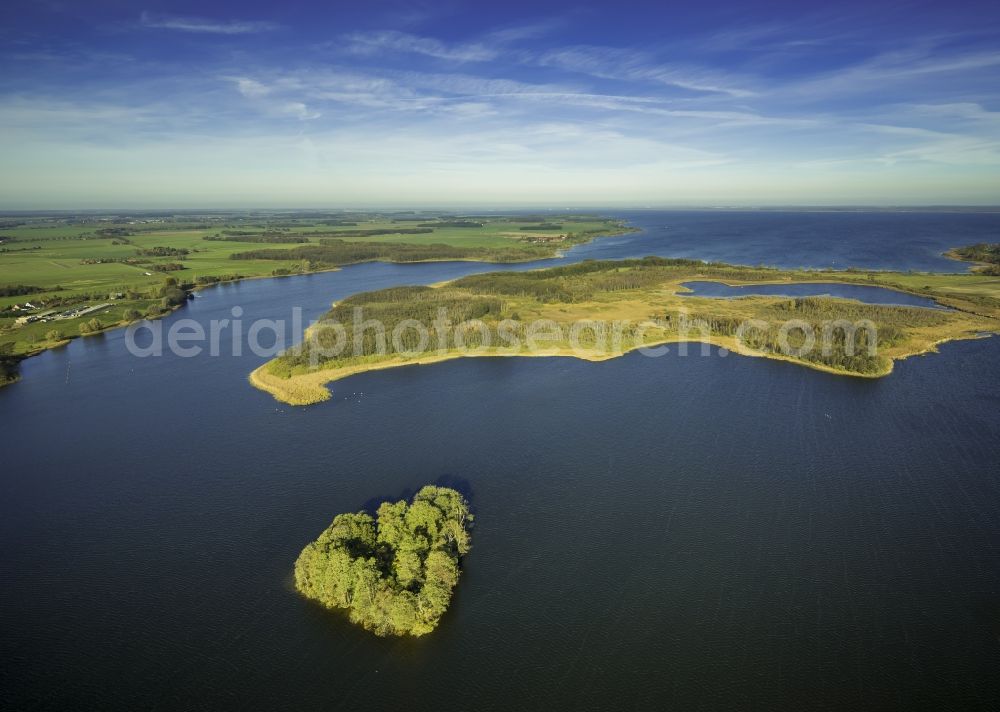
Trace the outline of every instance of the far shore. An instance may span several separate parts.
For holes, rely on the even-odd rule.
[[[271,279],[284,279],[340,271],[345,267],[380,262],[386,264],[416,264],[457,262],[480,263],[485,265],[498,264],[523,264],[532,262],[564,259],[565,253],[557,248],[551,255],[534,256],[511,260],[460,258],[433,258],[404,261],[379,259],[365,260],[339,265],[312,269],[305,271],[278,275],[274,274],[246,275],[204,284],[193,284],[186,287],[186,291],[192,294],[211,288],[252,280]],[[22,353],[12,357],[16,363],[56,348],[61,348],[77,338],[85,336],[93,336],[124,328],[135,322],[121,320],[104,326],[99,330],[85,334],[68,334],[58,341],[36,343],[38,348],[26,353]],[[573,246],[586,244],[598,239],[632,233],[639,229],[621,223],[620,229],[592,235]],[[151,321],[161,319],[174,313],[184,305],[176,305],[155,316],[143,316],[139,321]],[[6,380],[0,379],[0,388],[20,381],[20,375]]]

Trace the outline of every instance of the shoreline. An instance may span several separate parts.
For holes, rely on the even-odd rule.
[[[201,284],[194,284],[184,290],[190,295],[207,289],[229,284],[237,284],[249,280],[294,278],[339,271],[346,267],[364,264],[378,263],[399,265],[455,262],[478,263],[485,265],[522,264],[539,261],[564,259],[567,254],[563,251],[555,249],[551,255],[506,261],[492,260],[481,260],[470,258],[435,258],[406,261],[372,259],[358,261],[296,273],[278,275],[272,274],[248,275],[233,279]],[[78,338],[102,334],[122,328],[127,328],[132,322],[118,321],[97,331],[84,334],[73,334],[57,342],[45,343],[35,350],[7,357],[16,370],[22,361],[42,354],[52,349],[64,347]],[[613,237],[642,231],[641,229],[621,223],[618,230],[591,235],[585,240],[571,245],[570,249],[607,237]],[[144,316],[137,321],[155,321],[174,314],[185,305],[181,304],[170,308],[166,311],[153,317]],[[19,382],[22,378],[17,374],[12,378],[0,381],[0,388]]]
[[[290,405],[309,405],[331,399],[329,384],[365,372],[415,365],[429,365],[459,358],[496,357],[564,357],[596,362],[617,358],[633,351],[676,343],[708,344],[739,355],[788,362],[833,375],[875,379],[892,374],[896,360],[936,352],[942,343],[983,337],[1000,333],[996,327],[1000,316],[995,304],[974,300],[994,294],[992,284],[984,292],[966,292],[964,280],[969,279],[974,290],[982,281],[967,273],[942,273],[935,287],[913,285],[936,281],[929,274],[889,272],[789,272],[757,279],[743,279],[695,271],[680,275],[652,289],[664,295],[643,299],[622,298],[620,302],[634,308],[637,299],[641,310],[663,308],[673,296],[686,299],[689,289],[682,286],[684,282],[702,279],[730,286],[769,284],[773,285],[819,283],[850,286],[870,286],[925,298],[952,311],[948,323],[915,329],[905,342],[880,351],[885,363],[876,370],[852,370],[771,350],[759,350],[742,345],[735,336],[717,333],[651,335],[653,339],[640,344],[620,345],[612,352],[582,349],[564,344],[532,352],[519,348],[493,347],[472,353],[455,349],[410,355],[390,354],[340,365],[333,363],[285,376],[270,372],[274,358],[253,370],[248,377],[251,385]],[[610,303],[598,301],[589,306],[581,304],[576,318],[588,318],[587,308],[603,311]],[[772,300],[781,297],[777,295],[749,295],[743,299]],[[447,287],[453,280],[433,284],[432,288]],[[538,314],[558,319],[555,314]],[[901,306],[904,310],[922,308]],[[714,298],[702,297],[709,304]]]
[[[816,370],[838,375],[865,378],[879,378],[891,373],[893,360],[935,351],[937,345],[962,338],[978,338],[971,335],[967,337],[947,337],[920,351],[888,358],[890,366],[884,373],[868,374],[839,370],[825,365],[768,352],[752,352],[720,341],[725,337],[713,335],[707,339],[672,339],[635,346],[616,354],[584,356],[565,350],[530,354],[522,353],[438,354],[412,359],[394,359],[377,364],[362,364],[295,375],[287,379],[263,373],[269,361],[256,369],[247,377],[254,387],[272,394],[276,400],[295,405],[307,405],[327,400],[331,395],[325,384],[368,371],[411,365],[427,365],[457,358],[477,357],[542,356],[579,358],[596,362],[618,357],[637,349],[682,342],[710,344],[744,356],[767,358],[795,363]],[[861,270],[857,268],[812,270],[805,268],[788,271],[795,275],[762,280],[745,280],[708,277],[704,279],[733,287],[768,284],[773,285],[820,283],[871,286],[931,299],[939,305],[977,316],[995,319],[995,315],[978,312],[954,300],[964,299],[962,294],[929,293],[897,282],[876,282],[867,278],[867,274],[902,276],[908,274],[889,270]],[[346,267],[374,263],[399,265],[447,262],[470,262],[485,265],[518,264],[565,259],[566,253],[556,249],[551,256],[509,261],[481,260],[469,258],[440,258],[406,261],[371,259],[290,274],[276,275],[272,274],[248,275],[234,279],[202,284],[194,284],[185,290],[190,296],[207,289],[250,280],[291,278],[339,271]],[[96,332],[71,336],[56,342],[47,343],[37,350],[8,358],[16,368],[20,362],[52,349],[65,347],[76,339],[101,334],[129,326],[132,322],[119,321]],[[641,228],[622,223],[619,230],[592,235],[588,239],[573,245],[570,249],[604,238],[642,232]],[[918,272],[911,275],[928,277],[973,275],[982,276],[972,266],[964,272]],[[174,314],[185,305],[181,303],[154,317],[144,317],[140,320],[154,321]],[[941,254],[958,262],[971,263],[954,254],[955,247]],[[0,388],[21,381],[19,372],[13,378],[0,382]],[[435,289],[448,284],[448,280],[427,285]],[[303,385],[308,396],[293,395]],[[976,266],[986,263],[971,262]]]
[[[416,366],[426,366],[464,358],[571,358],[596,363],[612,360],[642,349],[674,344],[708,345],[725,351],[742,357],[767,359],[791,364],[836,376],[872,380],[876,380],[891,375],[896,367],[894,362],[938,352],[938,347],[946,343],[995,337],[995,333],[983,332],[961,336],[951,336],[934,341],[920,350],[889,357],[887,368],[880,372],[868,374],[837,369],[823,364],[794,358],[783,354],[753,350],[743,347],[734,338],[715,335],[696,339],[668,338],[630,347],[619,352],[586,354],[567,349],[556,349],[533,353],[493,350],[480,353],[449,352],[411,358],[396,358],[373,364],[358,364],[335,369],[322,369],[285,378],[272,375],[265,370],[270,362],[266,362],[248,374],[248,382],[256,388],[271,395],[276,401],[295,406],[314,405],[332,399],[333,393],[327,386],[332,383],[369,372]]]
[[[957,252],[962,247],[953,247],[941,254],[949,259],[967,264],[967,271],[974,274],[983,274],[986,269],[991,268],[996,266],[988,262],[970,259],[962,256]]]
[[[793,278],[769,280],[731,280],[716,278],[701,280],[687,280],[691,281],[703,281],[716,283],[735,288],[747,286],[767,285],[825,284],[851,286],[868,286],[878,289],[886,289],[929,299],[940,306],[947,306],[940,303],[937,298],[928,296],[920,291],[899,286],[890,286],[858,280],[842,279],[838,281],[829,279],[804,277],[805,278]],[[706,297],[692,294],[692,296],[703,298],[745,298],[749,296],[781,296],[779,295],[739,295],[732,297]],[[847,272],[840,273],[831,272],[823,274],[842,275],[849,275],[855,273]],[[957,273],[926,273],[929,274],[950,274],[961,275],[966,273],[955,272]],[[890,271],[881,271],[876,274],[897,274]],[[694,292],[689,288],[685,288],[686,292]]]
[[[266,372],[268,361],[252,371],[247,378],[254,387],[271,395],[276,401],[295,406],[314,405],[331,399],[333,394],[326,386],[331,383],[364,373],[413,366],[425,366],[465,358],[569,358],[598,363],[622,357],[641,349],[681,343],[712,346],[740,356],[788,362],[833,375],[874,380],[892,374],[895,359],[890,359],[889,366],[883,373],[865,374],[839,370],[822,364],[795,359],[784,355],[748,349],[737,343],[734,337],[712,335],[706,338],[686,339],[672,337],[631,347],[617,352],[588,354],[575,352],[570,349],[552,349],[533,353],[493,350],[480,353],[448,352],[410,358],[396,358],[373,364],[358,364],[337,369],[322,369],[284,379]],[[930,352],[935,349],[928,350],[899,357],[904,358]],[[956,339],[943,339],[941,343]]]

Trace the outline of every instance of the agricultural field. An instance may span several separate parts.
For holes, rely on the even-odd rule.
[[[153,318],[177,305],[165,302],[164,290],[174,285],[184,290],[228,280],[314,272],[364,260],[417,261],[428,259],[472,259],[486,261],[520,261],[554,256],[563,248],[604,235],[628,231],[620,222],[595,216],[461,216],[429,214],[309,213],[261,212],[166,215],[77,215],[9,216],[0,218],[0,355],[26,356],[81,334],[81,326],[95,318],[101,323],[91,333],[120,325],[139,315]],[[103,303],[111,304],[99,313],[53,321],[51,315],[28,324],[17,321],[54,310],[58,313]],[[266,258],[256,259],[250,253],[266,250]],[[298,257],[309,246],[317,249]]]

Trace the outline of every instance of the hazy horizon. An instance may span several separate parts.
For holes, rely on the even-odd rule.
[[[175,204],[153,205],[111,205],[20,208],[0,206],[0,216],[28,215],[48,215],[88,213],[98,215],[105,214],[182,213],[303,212],[332,212],[413,213],[444,214],[450,212],[469,214],[479,212],[496,215],[531,212],[562,213],[577,211],[588,213],[600,213],[618,211],[675,211],[794,212],[1000,212],[1000,204],[850,204],[733,204],[729,205],[667,204],[658,205],[569,203],[561,205],[543,204],[486,204],[482,203],[454,204],[433,203],[405,204],[374,203],[370,204],[334,205],[255,204],[240,205],[187,205]]]
[[[250,2],[35,3],[18,0],[1,8],[0,83],[0,210],[209,208],[442,206],[663,208],[692,207],[992,205],[1000,194],[1000,12],[984,6],[909,1],[887,8],[858,3],[817,10],[786,3],[728,3],[703,7],[659,3],[609,9],[558,3],[488,6],[457,3],[287,6]]]

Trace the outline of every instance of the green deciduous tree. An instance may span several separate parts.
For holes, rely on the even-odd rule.
[[[102,323],[98,318],[93,318],[88,321],[79,325],[80,334],[89,334],[99,332],[103,327]]]
[[[329,608],[346,609],[351,620],[380,635],[422,635],[434,629],[447,608],[459,576],[459,560],[470,548],[468,528],[472,519],[467,502],[456,490],[433,486],[421,488],[410,504],[404,501],[383,503],[377,510],[377,519],[364,512],[339,514],[320,536],[304,548],[295,564],[296,587],[304,595]]]

